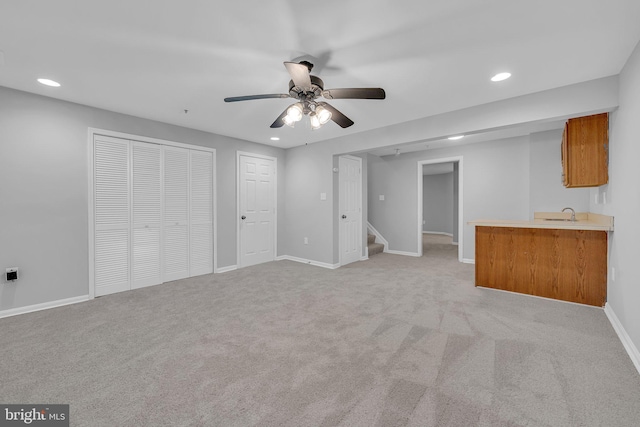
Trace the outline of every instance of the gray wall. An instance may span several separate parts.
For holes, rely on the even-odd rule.
[[[530,138],[530,197],[531,209],[530,216],[532,220],[534,211],[543,212],[556,212],[565,207],[571,207],[577,212],[589,212],[590,190],[587,188],[564,188],[561,177],[562,172],[560,142],[562,137],[562,130],[551,131],[532,134]]]
[[[609,184],[600,188],[591,190],[590,211],[615,216],[615,230],[610,236],[610,254],[609,267],[615,269],[615,282],[610,274],[608,285],[608,304],[620,321],[635,346],[636,356],[640,359],[640,312],[640,192],[637,187],[640,182],[640,146],[639,141],[640,127],[640,43],[620,73],[620,108],[610,116]],[[595,204],[594,199],[595,194],[601,195],[606,192],[607,204]]]
[[[463,219],[464,259],[474,259],[474,227],[466,223],[472,219],[529,219],[529,148],[528,137],[520,137],[478,144],[460,145],[454,147],[403,154],[399,156],[370,157],[369,172],[369,217],[372,224],[389,242],[389,249],[417,254],[418,242],[417,228],[418,224],[417,212],[418,194],[417,176],[418,161],[442,159],[462,155]],[[378,201],[377,194],[385,194],[385,202]]]
[[[370,165],[370,193],[383,189],[400,191],[388,205],[373,199],[369,206],[372,223],[390,243],[390,249],[412,252],[416,250],[411,238],[416,222],[411,222],[411,213],[415,212],[416,206],[411,193],[411,184],[415,181],[414,172],[418,160],[463,156],[463,242],[465,259],[474,259],[474,229],[465,222],[477,219],[531,219],[534,211],[559,211],[568,205],[579,212],[589,211],[590,189],[566,189],[561,182],[560,144],[563,131],[548,131],[534,134],[530,136],[422,152],[381,158]],[[440,186],[430,190],[426,175],[423,180],[425,197],[423,201],[424,217],[428,218],[432,208],[428,204],[427,197],[443,200],[444,183],[441,178],[428,178]],[[432,215],[438,220],[431,227],[423,225],[423,230],[444,231],[444,217],[453,219],[453,202],[441,202],[452,208],[447,210],[435,208]],[[446,191],[453,190],[453,178]],[[433,175],[430,177],[442,177],[446,175]],[[436,195],[426,195],[429,190]],[[403,220],[395,221],[401,215]]]
[[[430,175],[423,175],[423,232],[435,232],[453,235],[454,223],[454,172]]]
[[[433,140],[456,134],[464,134],[521,125],[535,121],[554,120],[601,111],[610,111],[618,106],[618,78],[614,76],[527,95],[521,96],[452,112],[410,121],[400,124],[358,133],[357,123],[346,132],[345,136],[320,143],[301,146],[286,151],[286,183],[285,187],[286,211],[284,220],[288,231],[280,253],[325,263],[338,264],[339,254],[337,249],[338,228],[334,226],[336,219],[333,206],[338,203],[338,196],[334,186],[337,175],[332,172],[334,155],[367,152],[373,149],[396,144]],[[330,200],[320,204],[315,195],[326,191]],[[314,244],[304,245],[302,239],[306,234]],[[414,245],[411,250],[417,251]]]
[[[88,261],[88,128],[92,127],[167,140],[215,148],[216,152],[218,257],[218,267],[236,265],[236,150],[278,157],[278,222],[283,225],[284,207],[285,158],[283,150],[249,142],[115,113],[0,87],[0,261],[0,268],[19,267],[21,276],[16,283],[0,282],[0,310],[4,310],[85,295],[89,293]],[[286,230],[281,226],[278,230],[278,241],[285,241]]]

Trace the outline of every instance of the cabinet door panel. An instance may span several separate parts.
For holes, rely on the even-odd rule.
[[[129,242],[130,228],[130,183],[129,174],[130,170],[129,155],[130,146],[129,141],[100,136],[94,140],[94,281],[96,297],[130,289],[130,246]]]
[[[132,145],[132,162],[133,166],[132,175],[133,180],[132,217],[133,226],[132,239],[132,288],[138,288],[162,283],[161,239],[162,195],[162,147],[158,145],[134,141]]]
[[[189,150],[172,147],[164,147],[164,276],[164,281],[170,281],[189,277]]]
[[[571,119],[567,122],[563,139],[563,160],[565,164],[565,187],[587,187],[605,185],[608,181],[608,166],[607,161],[608,139],[608,113]]]
[[[213,269],[213,155],[209,152],[191,150],[190,193],[190,270],[191,276],[212,273]]]

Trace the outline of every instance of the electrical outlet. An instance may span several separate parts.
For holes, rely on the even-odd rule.
[[[615,279],[615,269],[613,266],[611,269],[611,279],[614,283]]]
[[[8,282],[12,282],[18,280],[18,270],[17,266],[12,268],[6,268],[6,281]]]
[[[607,203],[606,192],[603,192],[602,195],[602,204],[606,204]]]
[[[309,244],[308,239],[308,237],[304,237],[304,244],[307,245]]]
[[[596,205],[599,204],[599,195],[596,193],[594,196],[594,202]]]

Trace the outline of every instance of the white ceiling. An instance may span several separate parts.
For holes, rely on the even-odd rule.
[[[323,140],[520,95],[612,75],[618,74],[640,38],[640,0],[483,0],[367,0],[323,0],[222,1],[112,0],[62,0],[52,1],[0,1],[0,85],[155,120],[285,148]],[[325,88],[358,87],[384,87],[387,100],[334,100],[330,103],[356,122],[346,130],[331,122],[315,132],[301,123],[296,127],[273,130],[268,127],[293,99],[270,99],[224,104],[223,97],[287,92],[289,79],[283,61],[305,59],[315,63],[314,73],[324,80]],[[63,83],[61,88],[47,88],[36,83],[37,77],[47,77]],[[513,78],[495,84],[488,79],[500,71],[511,71]],[[281,141],[271,142],[270,136],[279,136]]]

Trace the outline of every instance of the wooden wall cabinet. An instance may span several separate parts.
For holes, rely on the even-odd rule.
[[[569,119],[565,125],[561,146],[563,173],[563,185],[568,188],[577,187],[592,187],[607,184],[608,180],[608,113]]]

